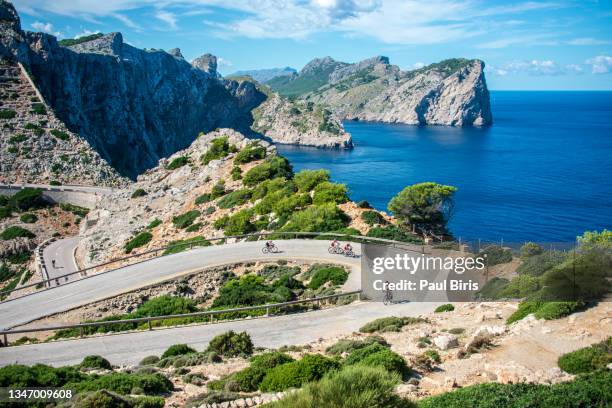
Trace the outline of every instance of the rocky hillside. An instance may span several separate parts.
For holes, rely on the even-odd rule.
[[[56,117],[52,109],[47,106],[30,79],[28,73],[18,65],[3,61],[0,65],[0,98],[2,102],[0,109],[0,183],[6,184],[15,183],[35,183],[48,184],[52,182],[105,186],[124,186],[129,181],[120,176],[86,141],[67,129],[65,125]]]
[[[297,76],[271,79],[267,84],[283,95],[299,97],[307,101],[328,105],[341,119],[390,122],[395,123],[464,126],[479,126],[492,124],[489,95],[484,74],[484,64],[481,60],[450,59],[412,71],[402,71],[396,66],[390,64],[388,58],[380,56],[352,64],[338,62],[328,57],[311,61]]]

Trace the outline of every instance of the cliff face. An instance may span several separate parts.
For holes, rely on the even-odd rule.
[[[269,85],[283,94],[286,90],[293,91],[301,76],[308,66],[307,74],[319,72],[318,80],[326,83],[313,89],[307,89],[299,96],[304,100],[328,105],[332,111],[343,119],[426,125],[479,126],[492,124],[492,119],[488,91],[484,74],[484,63],[479,60],[451,59],[412,71],[402,71],[396,66],[390,64],[387,57],[378,56],[353,64],[336,63],[328,58],[312,60],[293,81],[293,85],[281,85],[270,80]]]

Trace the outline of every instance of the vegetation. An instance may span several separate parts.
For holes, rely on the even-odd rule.
[[[204,247],[212,245],[210,241],[201,236],[195,236],[195,237],[179,240],[172,241],[168,244],[171,248],[166,249],[162,255],[168,255],[182,252],[188,249],[195,247]]]
[[[340,364],[337,360],[328,358],[318,354],[306,354],[299,360],[279,365],[267,372],[260,385],[259,389],[264,392],[279,391],[283,391],[290,388],[298,388],[309,382],[321,379],[327,373],[340,367]]]
[[[233,331],[228,331],[228,332],[215,336],[209,343],[207,351],[212,351],[221,356],[228,357],[246,357],[253,354],[253,343],[248,333],[244,332],[237,333]]]
[[[138,188],[132,193],[131,197],[132,199],[135,198],[141,197],[147,195],[147,193],[144,189],[140,188]]]
[[[339,204],[344,203],[348,201],[347,188],[344,184],[337,184],[326,181],[320,183],[314,188],[313,203],[319,205],[330,203]]]
[[[314,91],[327,83],[329,79],[329,75],[339,66],[344,64],[340,62],[335,62],[315,67],[297,75],[278,76],[267,81],[266,84],[281,95],[286,97],[293,98],[303,95],[309,92]]]
[[[210,195],[209,194],[210,199],[214,199],[222,196],[226,194],[225,185],[225,184],[224,180],[219,180],[212,188]],[[198,197],[199,198],[203,196]]]
[[[440,313],[445,312],[454,311],[455,309],[454,305],[450,304],[444,304],[437,307],[434,312],[436,313]]]
[[[251,191],[247,189],[241,189],[232,192],[228,194],[220,200],[219,200],[217,204],[219,208],[228,209],[247,203],[251,196]]]
[[[558,319],[568,315],[580,309],[584,305],[580,302],[558,302],[554,301],[550,302],[546,302],[529,300],[530,301],[524,301],[519,304],[518,310],[507,318],[507,325],[522,319],[530,314],[534,314],[536,318],[540,319],[551,320]]]
[[[450,218],[454,206],[452,197],[457,190],[455,187],[429,182],[417,184],[405,188],[389,202],[388,208],[398,220],[408,227],[414,225],[430,230],[442,232],[446,232],[446,225]]]
[[[280,401],[270,404],[270,408],[317,408],[322,407],[345,408],[365,407],[372,408],[411,408],[416,407],[413,403],[400,397],[393,391],[399,380],[399,376],[388,372],[381,367],[369,367],[355,366],[344,368],[325,377],[320,381],[311,383],[302,389],[288,395]]]
[[[176,344],[171,346],[162,354],[161,359],[182,355],[196,353],[196,350],[190,347],[185,344]]]
[[[11,119],[15,118],[17,114],[16,111],[15,111],[11,109],[0,109],[0,119]]]
[[[97,39],[103,36],[103,34],[101,33],[94,33],[94,34],[83,36],[77,38],[71,39],[63,39],[58,41],[58,44],[62,46],[67,47],[87,42]]]
[[[538,255],[543,254],[544,250],[540,245],[532,242],[528,242],[523,245],[522,245],[520,250],[521,258],[524,259]]]
[[[79,368],[92,369],[104,369],[108,370],[112,369],[110,362],[101,356],[97,355],[91,355],[85,357],[79,366]]]
[[[311,191],[320,184],[329,181],[329,171],[325,170],[303,170],[295,174],[294,180],[295,184],[300,192],[309,192]]]
[[[256,231],[255,225],[251,222],[252,214],[252,210],[244,209],[228,217],[224,222],[223,229],[224,227],[224,234],[227,236],[248,234]]]
[[[326,204],[324,205],[315,205],[293,213],[290,217],[285,225],[281,229],[281,231],[316,232],[331,232],[339,230],[345,227],[348,223],[348,217],[338,208],[333,204]]]
[[[169,170],[174,170],[184,166],[185,165],[189,163],[189,161],[188,157],[184,156],[180,156],[175,158],[165,167]]]
[[[240,167],[236,166],[235,165],[232,169],[231,173],[232,179],[234,181],[242,179],[242,171]]]
[[[337,356],[346,353],[350,353],[354,351],[365,347],[371,345],[369,344],[377,343],[384,346],[388,346],[384,338],[374,335],[373,336],[369,336],[362,340],[350,340],[346,339],[340,340],[331,346],[326,349],[326,353]]]
[[[234,164],[245,164],[256,160],[260,160],[266,158],[266,149],[257,142],[252,142],[238,152],[234,159]]]
[[[341,285],[345,283],[348,277],[348,273],[343,268],[335,266],[330,266],[322,268],[316,270],[309,283],[308,287],[311,289],[318,289],[325,284],[329,282],[333,285]]]
[[[27,210],[41,208],[47,206],[48,204],[44,199],[42,195],[42,190],[37,188],[29,188],[29,187],[20,190],[9,199],[10,205],[17,210],[25,211]]]
[[[203,154],[201,159],[203,164],[206,165],[212,161],[226,157],[229,153],[238,151],[234,145],[230,145],[227,137],[220,137],[212,140],[209,148],[205,154]]]
[[[248,186],[252,186],[260,183],[266,180],[282,177],[289,179],[292,177],[293,173],[291,166],[286,158],[279,156],[275,156],[268,159],[264,162],[250,169],[245,175],[243,179],[243,183]]]
[[[400,317],[386,317],[377,319],[368,323],[360,328],[359,331],[363,333],[386,332],[392,331],[395,332],[399,332],[401,328],[407,325],[416,324],[424,322],[427,322],[427,320],[419,317]]]
[[[65,141],[69,140],[70,136],[67,132],[62,131],[55,129],[53,129],[50,131],[51,135],[52,135],[58,139]]]
[[[608,339],[588,347],[582,348],[573,352],[567,353],[558,358],[558,365],[562,370],[571,374],[579,374],[591,372],[598,370],[605,370],[608,364],[612,363],[612,337],[608,337]]]
[[[469,386],[457,390],[421,400],[418,404],[419,408],[462,408],[466,407],[477,408],[510,408],[533,407],[606,407],[612,403],[612,371],[600,371],[577,377],[575,380],[552,385],[543,385],[523,383],[511,384],[488,383]]]
[[[70,212],[80,217],[84,217],[89,213],[89,209],[84,207],[82,207],[67,203],[60,203],[60,208],[65,211]]]
[[[29,213],[25,213],[20,216],[20,218],[21,222],[26,223],[35,223],[38,219],[38,218],[35,214]]]
[[[484,248],[479,252],[478,256],[486,258],[487,265],[491,266],[499,264],[511,262],[513,258],[512,251],[509,249],[496,245],[489,245]]]
[[[378,343],[373,343],[365,347],[360,348],[354,351],[348,356],[344,362],[344,366],[356,365],[374,367],[381,367],[390,372],[399,374],[402,378],[406,378],[410,375],[411,371],[403,357],[392,351],[389,348]]]
[[[377,224],[382,225],[386,224],[386,220],[384,218],[379,212],[369,210],[371,211],[364,211],[361,215],[361,219],[367,224],[371,226],[375,225]]]
[[[156,218],[150,222],[147,227],[147,229],[151,230],[162,224],[162,222],[160,219]]]
[[[394,225],[390,225],[383,227],[373,227],[368,231],[367,236],[377,238],[387,239],[396,241],[412,243],[421,243],[422,241],[410,233]]]
[[[201,215],[200,211],[196,210],[191,210],[181,215],[173,217],[172,221],[175,227],[180,229],[184,229],[193,224],[194,221]]]
[[[0,238],[5,241],[10,240],[21,237],[28,238],[34,238],[35,234],[28,230],[19,226],[10,226],[3,230],[0,234]]]
[[[130,253],[133,249],[147,245],[151,241],[152,237],[151,233],[147,231],[140,233],[125,243],[124,248],[125,253]]]

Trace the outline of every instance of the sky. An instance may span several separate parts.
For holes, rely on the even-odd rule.
[[[408,70],[452,57],[479,58],[486,62],[486,75],[489,88],[495,90],[612,90],[612,1],[570,0],[540,1],[456,0],[223,0],[12,0],[22,19],[22,28],[31,31],[41,31],[63,38],[72,38],[97,32],[121,32],[126,42],[136,47],[163,49],[180,48],[186,59],[191,60],[205,53],[211,53],[219,57],[219,70],[223,75],[242,70],[290,66],[299,69],[312,59],[329,55],[339,61],[354,62],[377,55],[385,55],[402,69]]]

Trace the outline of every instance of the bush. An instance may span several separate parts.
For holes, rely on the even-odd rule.
[[[45,201],[42,196],[42,190],[37,188],[24,188],[13,195],[10,199],[11,203],[18,209],[24,211],[29,209],[33,209],[43,207],[47,205]]]
[[[236,235],[241,235],[251,233],[256,231],[256,227],[254,225],[250,220],[252,216],[252,212],[247,209],[239,211],[227,218],[223,226],[224,230],[224,234],[227,236]]]
[[[10,109],[0,109],[0,119],[11,119],[15,118],[17,113],[14,110]]]
[[[152,233],[144,231],[140,233],[127,242],[124,246],[125,253],[130,253],[133,249],[144,246],[150,242],[152,238]]]
[[[325,170],[303,170],[295,174],[294,181],[297,187],[300,192],[308,192],[312,191],[315,187],[321,183],[329,181],[329,171]]]
[[[242,171],[239,166],[234,166],[232,169],[231,173],[232,179],[234,181],[242,179]]]
[[[379,238],[411,243],[421,243],[421,240],[410,233],[394,225],[390,225],[383,227],[376,227],[372,228],[368,231],[367,236],[370,237]]]
[[[517,272],[521,275],[528,275],[538,277],[544,274],[545,272],[562,263],[566,260],[566,255],[561,252],[555,251],[546,251],[545,253],[532,255],[523,258],[521,263],[517,269]]]
[[[348,277],[348,273],[343,268],[339,267],[325,267],[317,270],[310,281],[308,287],[311,289],[317,289],[326,283],[330,282],[334,285],[341,285],[345,283]]]
[[[56,129],[52,129],[50,132],[53,136],[61,140],[65,141],[69,139],[70,137],[68,133],[66,132],[60,131]]]
[[[95,369],[104,369],[108,370],[112,369],[110,362],[101,356],[97,355],[91,355],[85,357],[79,366],[80,368]]]
[[[213,245],[202,236],[196,236],[191,238],[179,240],[172,241],[167,245],[171,247],[167,249],[163,252],[163,255],[168,255],[182,252],[190,248],[195,247],[205,247]]]
[[[60,203],[60,208],[64,211],[70,212],[80,217],[84,217],[89,213],[89,209],[71,204],[67,203]]]
[[[298,388],[309,382],[320,379],[327,373],[340,367],[340,365],[337,361],[317,354],[307,354],[300,360],[280,365],[272,369],[266,374],[261,383],[259,389],[264,392],[277,391],[283,391],[290,388]]]
[[[195,203],[196,205],[200,205],[208,202],[212,200],[211,194],[207,193],[201,195],[196,198]]]
[[[74,388],[79,392],[86,391],[96,391],[102,389],[113,391],[123,394],[130,394],[132,389],[136,387],[141,388],[146,394],[157,395],[167,393],[173,389],[173,383],[161,374],[137,374],[119,373],[115,372],[99,377],[94,377],[90,380],[77,383]]]
[[[345,408],[416,408],[415,404],[398,396],[394,391],[395,387],[399,381],[399,376],[390,373],[379,367],[347,367],[325,377],[320,381],[309,384],[301,390],[289,394],[279,401],[269,405],[270,408],[317,408],[322,407]]]
[[[508,317],[506,323],[509,324],[521,320],[528,315],[536,312],[541,306],[541,302],[535,301],[522,301],[519,305],[517,310]]]
[[[451,304],[444,304],[437,307],[434,312],[437,313],[447,312],[454,311],[455,309],[455,307]]]
[[[383,346],[388,346],[387,342],[382,337],[378,336],[369,336],[362,340],[350,340],[346,339],[340,340],[331,346],[326,349],[326,353],[333,355],[340,355],[346,353],[350,353],[358,349],[360,349],[374,343],[377,343]]]
[[[544,302],[538,309],[535,313],[535,317],[539,319],[552,320],[561,318],[571,314],[579,309],[584,305],[580,302]]]
[[[38,218],[35,214],[29,213],[24,213],[26,214],[22,214],[20,217],[21,222],[28,223],[35,223],[38,219]]]
[[[348,201],[347,188],[345,185],[341,184],[333,183],[327,181],[319,184],[314,188],[313,203],[319,205],[330,203],[339,204],[344,203]]]
[[[371,333],[379,331],[394,331],[399,332],[401,328],[407,325],[413,324],[417,324],[423,322],[427,322],[427,320],[419,317],[404,317],[400,318],[391,316],[393,317],[388,317],[376,319],[366,324],[359,329],[360,332],[365,333]]]
[[[144,189],[140,188],[138,188],[132,193],[131,197],[132,199],[135,198],[141,197],[147,195],[147,193]]]
[[[609,391],[612,387],[612,372],[608,370],[597,372],[579,377],[572,381],[551,385],[543,385],[522,383],[516,384],[507,384],[489,383],[470,386],[436,396],[423,399],[419,403],[419,408],[436,408],[440,407],[451,408],[511,408],[534,407],[608,407],[612,401],[612,396]]]
[[[177,356],[182,355],[196,353],[196,350],[192,348],[185,344],[176,344],[171,346],[161,355],[161,359],[163,359],[169,357]]]
[[[139,363],[139,365],[143,366],[146,365],[153,365],[157,364],[160,360],[161,359],[157,356],[153,355],[143,358]]]
[[[10,218],[12,215],[12,211],[10,207],[6,206],[2,206],[1,208],[0,206],[0,219]]]
[[[541,246],[535,243],[531,242],[528,242],[521,246],[520,250],[521,258],[526,258],[541,254],[545,251],[544,250]]]
[[[521,275],[514,278],[506,284],[504,288],[500,290],[498,294],[498,298],[506,298],[517,299],[524,298],[536,292],[540,289],[540,284],[538,278],[527,275]]]
[[[224,136],[225,137],[221,137],[213,139],[209,148],[206,153],[202,155],[201,159],[203,164],[207,165],[210,161],[220,159],[226,156],[231,152],[235,152],[237,150],[235,146],[229,144],[228,138]]]
[[[384,218],[381,214],[376,211],[364,211],[361,215],[361,219],[367,224],[371,226],[377,224],[385,224],[386,222]]]
[[[207,350],[216,352],[218,355],[226,357],[237,357],[241,356],[244,357],[252,355],[253,351],[253,344],[251,339],[247,332],[236,333],[233,331],[228,331],[228,332],[215,336],[209,343]]]
[[[226,194],[225,185],[225,184],[224,180],[219,180],[212,188],[212,190],[210,194],[210,198],[213,199],[220,197]]]
[[[326,204],[309,207],[303,210],[299,211],[293,213],[281,231],[314,232],[328,232],[340,230],[345,227],[348,222],[348,217],[339,209],[333,204]]]
[[[381,367],[390,372],[394,372],[405,378],[409,376],[411,371],[406,364],[406,361],[399,355],[388,348],[377,343],[373,343],[365,347],[355,350],[348,356],[344,362],[345,365],[355,365],[357,364],[372,367]]]
[[[234,164],[245,164],[256,160],[260,160],[266,157],[266,149],[257,142],[251,142],[246,147],[239,151],[234,159]]]
[[[174,170],[182,167],[187,164],[188,164],[189,160],[188,157],[184,156],[179,156],[171,161],[166,167],[169,170]]]
[[[599,343],[568,353],[562,355],[558,360],[558,365],[562,370],[571,374],[580,374],[595,371],[600,369],[605,370],[608,364],[612,363],[612,337],[608,337],[608,339]]]
[[[34,238],[35,234],[28,230],[24,228],[17,226],[12,226],[7,228],[0,233],[0,237],[4,241],[22,237],[25,238]]]
[[[499,264],[511,262],[513,258],[512,251],[509,249],[496,245],[489,245],[480,251],[478,255],[480,257],[486,257],[487,265],[491,266]]]
[[[240,391],[247,392],[251,392],[256,391],[268,371],[279,365],[289,363],[295,360],[286,354],[278,352],[268,352],[251,358],[250,362],[250,366],[222,380],[220,385],[226,386],[228,381],[235,381],[238,385]]]
[[[220,200],[219,200],[217,204],[219,208],[228,209],[241,205],[245,204],[250,199],[251,195],[251,191],[247,189],[237,190],[232,192],[228,194]]]
[[[193,224],[194,221],[201,215],[200,211],[196,210],[191,210],[181,215],[173,217],[172,221],[176,228],[184,229]]]
[[[291,166],[286,158],[279,156],[275,156],[254,167],[247,172],[243,179],[243,183],[248,186],[252,186],[254,185],[270,179],[283,177],[288,179],[292,177],[293,173]]]
[[[148,300],[138,307],[133,314],[134,317],[149,317],[169,315],[191,313],[197,311],[194,300],[188,298],[177,296],[167,295],[163,295]]]
[[[153,220],[148,224],[147,229],[153,229],[162,224],[162,221],[157,218]]]
[[[494,300],[499,299],[503,296],[500,295],[509,283],[508,279],[497,277],[493,277],[483,285],[482,289],[477,292],[477,298],[484,300]]]
[[[274,285],[265,285],[263,277],[251,274],[247,274],[238,279],[233,279],[226,283],[221,289],[218,296],[213,302],[212,306],[216,308],[250,306],[263,304],[273,302],[282,302],[292,300],[294,295],[291,291],[286,291],[279,287],[289,283],[288,281],[278,282]]]

